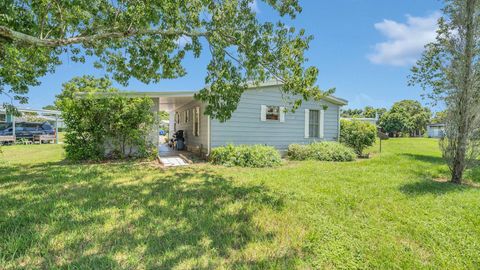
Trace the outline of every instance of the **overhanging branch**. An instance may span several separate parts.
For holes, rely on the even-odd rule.
[[[108,32],[84,36],[80,35],[69,38],[59,39],[43,39],[16,31],[4,26],[0,26],[0,42],[14,42],[18,44],[35,46],[40,47],[54,48],[74,44],[78,44],[91,42],[99,40],[112,39],[118,39],[127,37],[138,36],[158,35],[165,36],[177,36],[200,37],[205,37],[209,35],[209,32],[199,31],[190,31],[171,29],[166,30],[162,29],[133,30],[127,31]]]

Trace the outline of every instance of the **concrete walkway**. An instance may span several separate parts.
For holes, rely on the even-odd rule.
[[[166,167],[185,166],[189,165],[189,162],[185,159],[183,154],[181,153],[185,151],[180,151],[174,150],[171,148],[166,144],[162,144],[159,148],[159,161]]]

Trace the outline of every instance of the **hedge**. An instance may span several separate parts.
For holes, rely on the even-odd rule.
[[[314,143],[305,145],[297,144],[293,144],[288,147],[287,155],[290,159],[295,160],[308,160],[331,161],[336,161],[340,162],[351,161],[355,160],[356,155],[353,149],[336,142],[316,142]]]
[[[229,166],[252,167],[256,168],[265,167],[273,167],[281,164],[281,158],[279,152],[274,148],[270,146],[258,145],[226,145],[228,146],[219,147],[212,149],[209,159],[211,163],[219,165]]]

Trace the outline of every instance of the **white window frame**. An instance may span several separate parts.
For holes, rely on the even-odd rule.
[[[310,111],[309,109],[305,109],[305,117],[304,134],[304,138],[310,138]],[[320,109],[319,112],[319,137],[314,137],[316,138],[323,139],[324,137],[324,117],[325,113],[324,109]],[[317,110],[319,109],[314,109]]]
[[[315,109],[313,110],[309,110],[309,137],[311,138],[315,138],[319,139],[320,137],[320,123],[321,125],[320,116],[320,110]],[[316,122],[317,123],[310,121],[312,120],[311,118],[313,114],[314,113],[318,113],[318,118]]]
[[[274,105],[261,105],[261,121],[276,122],[285,122],[285,107]],[[267,118],[268,112],[269,107],[278,107],[278,119],[269,119]]]
[[[199,108],[198,106],[193,108],[192,127],[193,132],[192,132],[195,137],[199,137],[200,135],[200,106]]]

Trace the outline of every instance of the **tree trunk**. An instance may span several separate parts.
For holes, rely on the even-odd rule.
[[[459,184],[462,182],[463,174],[465,168],[467,144],[468,143],[469,121],[468,113],[469,93],[471,85],[472,65],[474,58],[474,49],[475,45],[474,36],[474,15],[476,0],[467,0],[466,11],[467,16],[466,21],[464,57],[464,65],[460,99],[458,105],[459,111],[457,136],[456,136],[455,141],[456,147],[454,156],[452,162],[452,175],[451,182]]]
[[[465,168],[465,158],[466,146],[467,142],[465,132],[461,132],[465,130],[464,120],[462,118],[461,122],[463,123],[459,126],[459,136],[457,137],[457,141],[456,143],[457,147],[455,150],[455,154],[452,163],[452,176],[451,181],[454,183],[461,184],[463,176],[463,172]]]

